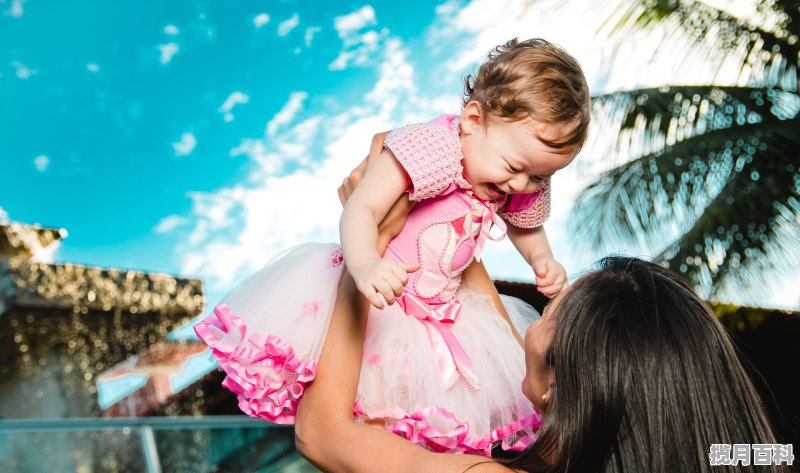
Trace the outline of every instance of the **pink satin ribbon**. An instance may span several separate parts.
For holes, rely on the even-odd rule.
[[[480,217],[473,217],[473,221],[481,224],[481,230],[476,240],[474,256],[476,260],[480,262],[486,239],[494,241],[499,241],[505,238],[507,230],[507,226],[500,216],[485,202],[481,201],[483,207],[483,211]],[[491,236],[490,231],[493,225],[497,226],[502,232],[497,238]]]
[[[429,304],[410,292],[406,292],[402,296],[398,297],[397,301],[407,314],[416,318],[422,322],[427,330],[430,342],[432,346],[437,364],[442,374],[442,381],[446,391],[454,386],[460,374],[476,390],[480,389],[480,384],[472,369],[471,359],[456,338],[449,326],[454,323],[461,309],[461,302],[457,299],[453,299],[447,302],[436,304]]]
[[[528,447],[535,439],[533,432],[541,426],[541,416],[536,412],[515,422],[500,427],[483,437],[469,437],[469,423],[458,420],[453,413],[439,406],[427,407],[409,414],[399,407],[385,409],[371,414],[366,412],[360,402],[354,404],[354,414],[364,416],[371,419],[382,419],[393,423],[383,428],[416,444],[422,445],[436,452],[480,454],[491,458],[491,449],[498,441],[504,450],[521,451]],[[451,426],[444,431],[432,426],[430,420],[436,416],[440,416],[450,421]],[[511,444],[511,438],[522,431],[526,433]],[[437,426],[443,423],[437,422]]]

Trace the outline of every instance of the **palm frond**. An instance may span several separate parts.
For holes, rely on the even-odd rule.
[[[651,153],[656,153],[678,142],[717,130],[763,122],[771,123],[793,118],[800,110],[800,95],[775,89],[743,87],[689,86],[663,86],[601,95],[594,98],[592,107],[593,117],[604,130],[597,137],[617,136],[616,142],[594,143],[590,146],[594,154],[601,153],[610,166]]]
[[[739,171],[734,174],[687,231],[656,258],[666,266],[686,276],[705,297],[712,297],[731,289],[731,281],[736,281],[736,289],[740,294],[756,300],[765,295],[765,275],[774,275],[800,264],[800,183],[798,139],[794,132],[796,126],[768,127],[762,137],[763,149],[750,160],[745,159]]]
[[[715,295],[734,272],[737,279],[750,282],[753,297],[759,296],[755,282],[774,259],[800,262],[800,204],[800,134],[796,133],[799,119],[778,122],[764,122],[717,130],[682,141],[656,153],[648,154],[607,172],[580,194],[573,209],[571,229],[575,244],[606,250],[623,245],[638,245],[648,247],[660,253],[658,260],[683,274],[705,295]]]
[[[613,24],[604,26],[609,30],[608,35],[622,42],[634,40],[634,35],[643,32],[651,32],[656,25],[669,27],[669,32],[662,38],[662,45],[682,43],[687,39],[697,50],[699,60],[709,63],[716,63],[721,68],[725,61],[737,57],[741,81],[750,85],[776,87],[792,91],[797,90],[797,67],[800,54],[800,43],[797,39],[800,18],[792,18],[798,15],[797,1],[760,1],[753,19],[735,17],[725,10],[698,1],[680,0],[642,0],[619,7],[624,10]]]
[[[620,244],[635,244],[659,250],[669,244],[678,236],[680,229],[684,229],[699,216],[736,170],[738,158],[752,156],[762,144],[756,136],[758,129],[750,129],[750,136],[743,138],[742,126],[714,130],[644,155],[607,171],[580,193],[573,208],[574,233],[576,245],[608,250]]]

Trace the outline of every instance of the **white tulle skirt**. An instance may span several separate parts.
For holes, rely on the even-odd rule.
[[[457,294],[463,306],[455,321],[447,327],[469,357],[474,378],[445,379],[437,359],[435,332],[422,321],[406,314],[398,303],[379,311],[372,306],[368,319],[360,381],[354,411],[357,420],[381,419],[386,429],[435,451],[490,454],[491,449],[499,445],[506,449],[522,449],[532,441],[541,419],[531,403],[521,393],[521,382],[525,373],[523,350],[514,337],[510,326],[496,311],[489,296],[463,287]],[[277,423],[293,423],[297,405],[307,383],[313,380],[330,319],[343,266],[340,248],[336,245],[306,244],[287,250],[227,295],[210,316],[194,326],[198,336],[212,348],[212,352],[227,375],[222,384],[237,394],[239,406],[245,413]],[[504,305],[519,333],[538,315],[532,307],[516,299],[503,296]]]

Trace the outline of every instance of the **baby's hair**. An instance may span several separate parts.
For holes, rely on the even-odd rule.
[[[579,149],[586,140],[590,118],[589,111],[590,95],[586,80],[578,62],[563,49],[542,39],[529,39],[521,42],[515,38],[495,48],[489,53],[487,61],[481,65],[476,75],[466,76],[463,103],[464,107],[471,101],[477,101],[487,114],[487,119],[522,120],[530,118],[538,123],[547,125],[574,124],[565,135],[552,140],[537,136],[546,145],[557,149],[574,146]]]

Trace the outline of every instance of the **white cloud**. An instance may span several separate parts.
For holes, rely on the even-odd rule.
[[[376,25],[376,19],[375,12],[372,6],[366,5],[354,12],[349,14],[337,17],[334,20],[334,26],[338,33],[340,38],[344,39],[349,37],[359,30],[369,25]]]
[[[233,108],[238,104],[245,104],[249,102],[250,98],[249,96],[239,91],[235,91],[230,95],[227,98],[218,110],[220,112],[224,114],[223,117],[225,122],[230,122],[234,120],[234,116],[232,113]]]
[[[15,69],[17,77],[20,79],[28,79],[33,75],[37,74],[38,70],[31,69],[29,68],[19,61],[12,61],[11,64]]]
[[[244,139],[230,154],[247,158],[250,174],[241,184],[212,192],[192,194],[192,210],[185,240],[177,249],[185,273],[206,277],[210,294],[218,293],[258,268],[279,251],[306,241],[336,241],[338,237],[337,221],[341,210],[335,195],[340,181],[367,151],[372,134],[406,123],[423,121],[445,111],[458,112],[462,76],[480,62],[493,47],[511,38],[544,37],[564,47],[580,61],[594,90],[601,85],[612,88],[624,83],[631,69],[620,64],[608,75],[608,44],[594,37],[610,1],[598,5],[557,0],[540,0],[526,7],[510,0],[474,0],[462,8],[454,1],[437,6],[437,17],[425,34],[427,49],[412,52],[385,29],[377,31],[377,20],[368,14],[354,15],[336,29],[343,38],[342,58],[331,64],[341,68],[356,64],[360,53],[362,64],[376,67],[378,78],[356,103],[342,104],[336,95],[316,97],[312,105],[292,96],[266,127],[266,137]],[[553,210],[546,227],[555,252],[572,276],[589,268],[600,254],[577,254],[571,246],[567,227],[570,207],[580,189],[605,165],[586,149],[575,163],[554,177]],[[488,244],[485,252],[488,270],[498,278],[533,280],[533,274],[508,240],[499,244]],[[668,66],[657,65],[661,74],[681,61],[680,56],[667,60]],[[627,61],[647,62],[643,51],[627,56]],[[779,289],[787,303],[796,283]],[[639,82],[650,76],[637,70],[632,72]],[[664,77],[680,78],[674,70]],[[304,120],[295,121],[300,109]],[[366,45],[380,45],[371,52]]]
[[[337,169],[324,173],[319,170],[300,170],[286,176],[271,176],[250,187],[239,186],[211,193],[193,195],[193,216],[198,219],[187,242],[193,246],[182,249],[184,273],[205,275],[210,287],[217,290],[228,288],[241,277],[257,269],[278,251],[306,241],[336,241],[338,216],[340,210],[335,190],[345,169]],[[346,147],[346,154],[351,155],[351,149]],[[312,147],[306,147],[305,151],[310,152]],[[321,194],[331,197],[321,199]]]
[[[366,96],[367,100],[380,106],[380,116],[388,117],[401,99],[415,96],[415,87],[413,81],[414,69],[407,60],[408,52],[403,46],[399,39],[393,38],[385,42],[384,60],[379,67],[379,78],[374,87]]]
[[[374,9],[368,5],[352,13],[334,19],[334,26],[339,36],[342,40],[342,47],[338,55],[328,66],[330,70],[343,70],[352,65],[363,66],[368,64],[378,55],[384,42],[389,36],[389,31],[385,28],[378,30],[373,28],[362,31],[369,26],[375,26],[377,22]]]
[[[181,136],[180,141],[171,143],[174,150],[176,158],[177,157],[190,155],[196,147],[196,138],[193,133],[189,132],[184,132]]]
[[[43,172],[49,167],[50,161],[49,157],[45,155],[38,155],[33,161],[36,168],[41,172]]]
[[[154,231],[159,234],[163,234],[172,232],[175,229],[183,226],[188,224],[189,220],[185,217],[176,215],[170,215],[163,218],[158,222],[154,228]]]
[[[298,91],[300,92],[292,92],[288,101],[281,109],[268,123],[266,127],[266,134],[271,137],[275,135],[279,128],[291,122],[303,107],[303,102],[308,98],[308,92]]]
[[[249,138],[243,139],[240,145],[230,150],[230,157],[245,155],[258,166],[248,177],[248,182],[258,182],[271,176],[283,174],[287,164],[292,163],[307,166],[313,162],[312,153],[308,152],[307,146],[317,138],[322,120],[319,115],[305,120],[290,128],[282,131],[279,136],[274,139],[253,139]]]
[[[164,26],[164,32],[168,35],[173,36],[178,35],[180,31],[178,27],[175,25],[171,24]]]
[[[170,62],[175,54],[179,51],[180,48],[178,44],[173,42],[170,42],[165,44],[159,45],[158,48],[160,51],[160,57],[159,59],[162,64],[166,64]]]
[[[9,215],[7,211],[1,207],[0,208],[0,224],[8,224],[9,222]]]
[[[438,17],[445,17],[456,13],[460,5],[460,0],[449,0],[444,3],[440,4],[435,7],[435,11]]]
[[[370,5],[366,5],[352,13],[334,18],[333,25],[342,40],[342,48],[334,60],[328,65],[328,69],[335,71],[341,71],[352,65],[357,66],[364,66],[370,64],[373,59],[377,57],[384,43],[389,36],[389,30],[385,28],[379,30],[366,27],[377,26],[377,21],[374,10]]]
[[[316,27],[308,27],[305,32],[304,40],[306,48],[310,48],[315,34],[322,30],[320,29],[322,28],[314,26]]]
[[[17,18],[21,18],[24,14],[24,9],[23,5],[28,0],[12,0],[8,10],[4,14]]]
[[[329,66],[329,70],[343,70],[352,65],[361,66],[368,65],[380,50],[381,43],[390,36],[388,29],[383,29],[379,32],[374,30],[370,30],[362,34],[351,37],[345,42],[342,49],[339,54]]]
[[[247,180],[242,184],[208,193],[195,193],[190,196],[193,204],[187,236],[176,250],[182,261],[182,272],[204,277],[211,295],[227,289],[243,277],[256,270],[279,251],[303,242],[314,241],[338,241],[338,219],[341,209],[335,192],[342,179],[366,153],[372,134],[388,128],[391,122],[384,118],[382,97],[394,88],[399,95],[408,85],[405,80],[393,82],[382,76],[403,70],[408,53],[397,40],[386,53],[387,66],[379,70],[379,79],[371,92],[366,93],[364,105],[343,110],[328,106],[300,122],[295,122],[295,117],[307,98],[307,92],[295,92],[267,125],[267,137],[260,139],[246,139],[230,154],[247,156],[253,168]]]
[[[88,63],[86,67],[89,72],[98,72],[100,69],[99,65],[94,63]]]
[[[266,13],[260,13],[253,18],[253,23],[255,27],[259,28],[267,24],[270,20],[270,16]]]
[[[283,21],[279,24],[277,32],[279,36],[286,36],[294,29],[299,25],[299,16],[296,12],[293,16]]]

